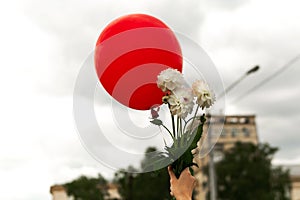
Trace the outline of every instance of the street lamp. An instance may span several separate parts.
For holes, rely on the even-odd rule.
[[[217,179],[215,174],[214,157],[213,149],[212,149],[209,154],[209,176],[210,196],[210,200],[216,200],[217,198],[217,189],[216,191],[217,183]],[[216,97],[219,99],[223,97],[223,96],[231,90],[244,79],[249,75],[259,70],[259,66],[257,65],[255,66],[249,70],[242,76],[225,89],[221,94]],[[212,130],[208,129],[208,140],[211,144],[211,131]],[[212,115],[211,117],[209,114],[208,127],[209,127]]]
[[[249,70],[242,76],[237,80],[234,82],[224,90],[221,94],[217,96],[219,99],[223,97],[223,96],[231,90],[244,79],[249,75],[259,70],[260,67],[257,65],[255,66]]]

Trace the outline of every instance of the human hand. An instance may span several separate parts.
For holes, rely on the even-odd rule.
[[[189,168],[186,168],[180,175],[179,179],[177,179],[171,167],[172,166],[168,166],[168,170],[170,178],[170,190],[171,190],[170,194],[176,198],[178,200],[191,200],[192,198],[192,193],[196,183],[196,179],[190,174]]]

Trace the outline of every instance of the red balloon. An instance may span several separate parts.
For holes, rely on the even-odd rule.
[[[111,96],[124,105],[134,109],[143,110],[148,110],[153,106],[162,103],[163,92],[156,85],[157,76],[161,71],[169,68],[173,68],[182,71],[182,55],[180,46],[173,32],[163,22],[156,18],[145,14],[132,14],[118,18],[107,25],[98,38],[95,51],[95,66],[98,78],[105,89]]]

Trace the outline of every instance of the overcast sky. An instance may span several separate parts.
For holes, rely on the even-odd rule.
[[[300,98],[299,85],[300,59],[276,77],[244,98],[236,101],[235,99],[279,69],[294,57],[300,54],[300,23],[299,1],[295,0],[179,0],[175,1],[167,0],[154,1],[138,0],[113,1],[109,0],[53,0],[13,0],[0,3],[1,36],[0,41],[1,60],[0,79],[1,98],[0,111],[1,124],[0,157],[0,199],[13,200],[31,200],[52,199],[48,188],[54,184],[69,181],[81,175],[95,175],[99,172],[108,178],[112,176],[113,171],[94,160],[86,151],[81,144],[75,128],[72,112],[72,95],[77,74],[87,56],[92,52],[98,36],[103,28],[112,20],[125,14],[134,13],[146,13],[158,17],[174,30],[189,37],[200,45],[208,54],[215,64],[226,86],[233,82],[254,65],[260,65],[261,69],[246,79],[227,95],[226,114],[255,114],[260,141],[269,143],[281,149],[276,155],[274,163],[281,164],[300,164],[299,128],[300,114],[299,102]]]

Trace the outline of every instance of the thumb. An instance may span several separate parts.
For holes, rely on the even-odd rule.
[[[172,166],[168,166],[168,172],[171,179],[177,179],[171,167]]]

